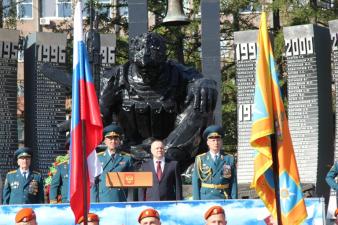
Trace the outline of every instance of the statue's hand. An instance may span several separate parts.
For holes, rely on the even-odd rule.
[[[209,112],[213,111],[216,105],[217,97],[217,86],[215,81],[210,79],[202,78],[195,81],[188,86],[188,94],[186,99],[185,104],[188,105],[192,104],[194,109],[199,111],[202,112]]]

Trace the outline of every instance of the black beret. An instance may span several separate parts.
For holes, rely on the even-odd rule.
[[[31,157],[32,155],[32,150],[28,147],[21,147],[17,149],[14,154],[16,159],[20,158],[18,157],[23,157],[23,156],[27,157]]]
[[[103,131],[104,138],[105,137],[111,136],[116,137],[120,137],[122,135],[122,131],[121,127],[118,126],[114,124],[112,124],[107,126],[106,126]]]
[[[221,139],[224,135],[224,132],[221,126],[217,125],[210,125],[212,126],[208,126],[204,131],[203,133],[203,137],[206,141],[208,138],[209,137],[221,137]]]

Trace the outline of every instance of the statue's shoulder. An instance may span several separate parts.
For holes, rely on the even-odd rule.
[[[124,156],[131,156],[131,154],[124,151],[120,151],[120,154]]]
[[[107,88],[110,89],[119,87],[120,86],[124,83],[124,79],[127,75],[128,73],[128,69],[130,64],[128,61],[126,64],[114,66],[104,70],[102,77],[106,80],[109,80],[106,82],[104,82],[102,90]]]
[[[105,152],[106,151],[102,151],[102,152],[97,153],[97,156],[103,156]]]

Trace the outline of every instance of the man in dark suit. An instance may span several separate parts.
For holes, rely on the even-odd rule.
[[[153,173],[153,186],[149,188],[140,188],[138,193],[139,201],[153,201],[176,200],[182,200],[182,183],[181,179],[179,166],[177,161],[170,161],[164,157],[164,146],[163,142],[159,140],[154,140],[151,145],[151,152],[154,158],[146,162],[141,166],[141,171],[147,171]]]

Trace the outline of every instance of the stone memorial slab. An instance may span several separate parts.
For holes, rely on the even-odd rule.
[[[329,190],[325,181],[325,177],[328,170],[327,166],[333,158],[333,120],[331,95],[330,48],[329,29],[310,24],[288,27],[283,28],[285,43],[285,56],[287,65],[286,69],[288,76],[288,114],[290,130],[297,161],[301,182],[306,183],[315,184],[317,195],[328,197]]]
[[[6,173],[16,167],[16,162],[14,159],[13,155],[18,146],[17,107],[17,61],[18,53],[19,31],[14,30],[0,29],[0,179],[4,180]]]
[[[334,21],[329,21],[329,27],[331,39],[331,49],[332,55],[331,53],[332,61],[332,77],[335,85],[336,95],[336,114],[338,111],[337,112],[338,107],[337,102],[338,92],[337,94],[338,86],[338,20],[332,20]],[[336,140],[335,149],[335,160],[338,160],[338,143]],[[338,127],[338,118],[336,115],[336,125],[335,130],[336,128],[336,134],[335,139],[338,140],[338,131],[337,133]]]
[[[206,77],[215,80],[217,84],[218,96],[214,112],[214,116],[215,124],[222,125],[222,119],[221,86],[222,82],[221,78],[220,55],[220,20],[219,22],[220,14],[220,0],[201,0],[201,41],[202,63],[202,74]]]
[[[331,41],[331,51],[332,71],[332,78],[334,82],[335,92],[336,96],[336,100],[335,104],[336,108],[336,117],[335,136],[335,140],[337,140],[338,140],[338,132],[337,134],[338,126],[338,120],[337,111],[338,107],[337,102],[338,92],[337,94],[338,86],[338,20],[331,20],[333,21],[329,21],[329,26]],[[334,160],[333,159],[331,165],[333,165],[334,161],[338,160],[338,142],[336,141],[335,143]],[[331,190],[331,196],[334,196],[335,205],[336,203],[336,199],[335,197],[337,193],[333,190]]]
[[[51,163],[55,161],[56,156],[61,155],[66,153],[64,146],[65,140],[65,133],[60,133],[57,125],[66,119],[65,102],[66,99],[65,88],[53,81],[43,75],[40,70],[43,63],[48,62],[54,67],[62,70],[66,70],[66,35],[59,33],[45,33],[39,32],[31,34],[27,38],[27,47],[25,50],[25,64],[24,68],[25,76],[25,144],[33,149],[34,153],[32,165],[45,176]],[[60,76],[60,74],[55,74],[55,76]]]
[[[100,34],[101,42],[101,48],[100,52],[101,56],[101,64],[100,89],[103,90],[107,83],[110,78],[111,73],[107,73],[105,72],[111,69],[112,69],[116,62],[116,35],[114,34]]]
[[[251,133],[252,119],[252,112],[254,100],[255,82],[255,77],[257,42],[258,31],[254,30],[250,30],[246,31],[235,32],[234,35],[236,71],[237,99],[237,115],[238,137],[238,166],[237,175],[239,184],[248,184],[252,182],[253,174],[253,163],[254,151],[251,147],[249,142]]]

